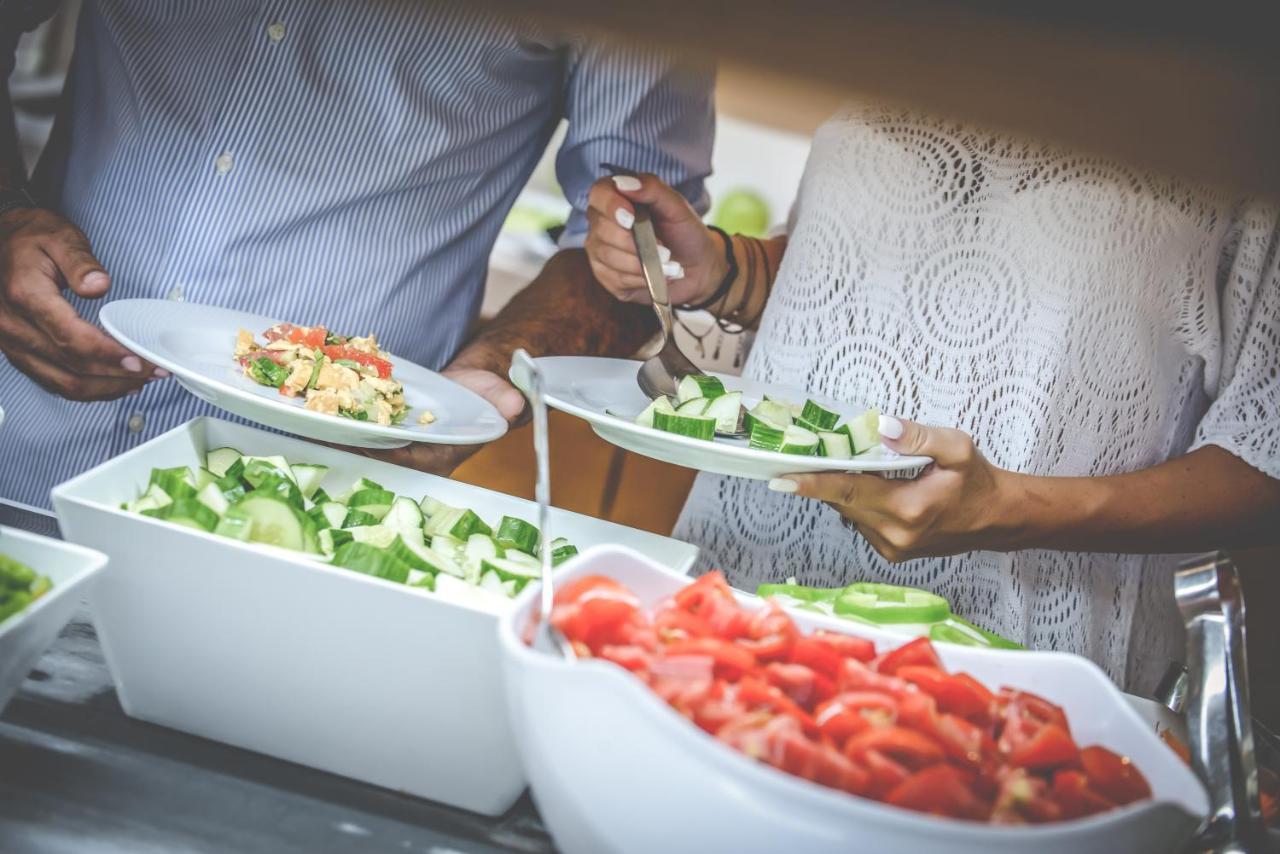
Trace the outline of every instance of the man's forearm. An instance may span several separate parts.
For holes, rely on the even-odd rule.
[[[619,303],[594,280],[584,250],[561,250],[550,259],[536,278],[513,298],[492,321],[485,325],[458,355],[451,366],[485,369],[506,376],[512,352],[523,347],[533,355],[591,355],[626,357],[635,353],[656,330],[656,320],[651,307]]]
[[[1012,500],[1006,503],[1015,522],[1005,549],[1040,548],[1073,551],[1143,553],[1173,553],[1280,543],[1280,480],[1272,479],[1220,447],[1207,446],[1184,456],[1138,472],[1104,477],[1059,478],[1011,475]]]

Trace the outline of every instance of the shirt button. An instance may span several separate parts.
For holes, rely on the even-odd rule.
[[[214,160],[215,171],[219,175],[224,175],[230,172],[234,166],[234,161],[230,153],[223,153]]]
[[[174,286],[166,295],[166,299],[173,301],[185,301],[185,293],[183,285],[180,283]]]
[[[143,413],[139,411],[135,411],[130,416],[127,422],[127,426],[130,432],[135,433],[139,433],[145,428],[145,417]]]
[[[285,37],[286,31],[285,25],[281,22],[277,21],[272,23],[267,26],[266,30],[269,40],[273,43],[279,43]]]

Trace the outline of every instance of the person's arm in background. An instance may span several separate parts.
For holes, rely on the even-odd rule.
[[[37,207],[17,207],[0,212],[0,350],[10,363],[48,391],[75,400],[114,399],[140,388],[157,370],[126,349],[99,328],[81,319],[62,293],[64,287],[85,298],[103,298],[110,286],[109,276],[94,256],[87,238],[78,228],[55,212]],[[0,4],[0,126],[0,191],[22,190],[26,179],[7,82],[19,37],[53,14],[58,3],[21,0]]]
[[[708,203],[702,180],[710,173],[714,128],[714,67],[681,63],[675,56],[644,48],[587,40],[573,46],[565,91],[566,136],[556,158],[557,176],[572,210],[556,253],[533,280],[459,352],[442,373],[488,398],[508,420],[516,420],[524,409],[524,397],[506,380],[513,350],[523,348],[533,355],[586,355],[627,357],[635,354],[657,327],[651,308],[617,302],[594,279],[583,246],[588,232],[588,196],[604,161],[658,174],[679,188],[683,198],[704,213]],[[446,475],[477,450],[476,446],[439,446],[416,444],[394,451],[366,453],[391,462]]]

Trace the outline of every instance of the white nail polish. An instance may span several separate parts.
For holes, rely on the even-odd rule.
[[[140,358],[134,355],[130,355],[122,358],[121,365],[125,370],[136,373],[142,371],[142,364]]]
[[[658,251],[660,259],[664,264],[671,261],[671,252],[666,246],[658,245]]]
[[[685,276],[683,266],[677,262],[670,262],[662,264],[664,275],[669,279],[681,279]]]
[[[634,215],[629,211],[623,208],[618,208],[615,212],[615,219],[619,225],[625,229],[630,230],[634,224]]]
[[[773,491],[788,494],[792,494],[798,491],[798,485],[796,481],[785,478],[773,478],[768,483],[768,488]]]
[[[884,415],[880,415],[879,419],[878,428],[879,433],[885,438],[894,439],[901,438],[904,432],[904,426],[900,420],[892,416]]]
[[[633,192],[641,189],[641,183],[637,178],[626,175],[617,175],[612,177],[614,183],[618,190],[626,192]]]

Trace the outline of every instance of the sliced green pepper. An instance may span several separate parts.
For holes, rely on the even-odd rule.
[[[989,646],[993,648],[1005,649],[1024,650],[1023,646],[1006,638],[986,630],[958,616],[952,615],[944,625],[948,628],[966,634],[970,640],[970,645]],[[950,641],[957,643],[965,643],[965,641]],[[975,636],[981,641],[972,641]]]
[[[873,623],[884,624],[928,624],[941,622],[950,615],[949,605],[944,598],[920,589],[879,583],[859,582],[844,588],[835,600],[834,609],[837,614],[853,616]]]
[[[833,601],[843,592],[843,588],[822,588],[810,587],[792,583],[769,583],[759,585],[756,591],[756,595],[762,598],[774,596],[782,596],[806,602],[828,602]]]

